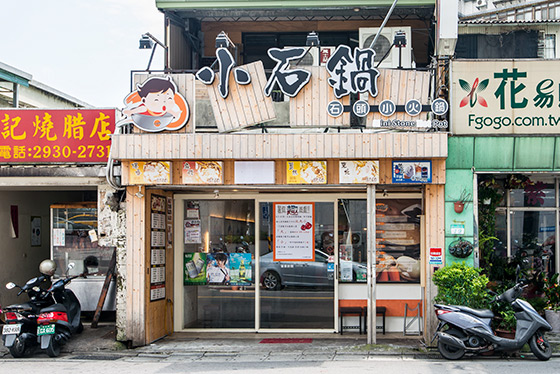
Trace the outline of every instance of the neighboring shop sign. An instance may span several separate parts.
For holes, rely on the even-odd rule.
[[[129,185],[142,185],[171,184],[171,162],[157,161],[144,162],[134,161],[130,163],[129,172]]]
[[[560,74],[557,61],[551,60],[528,61],[522,60],[477,60],[475,61],[453,61],[451,66],[452,76],[452,112],[453,128],[451,129],[454,134],[483,134],[487,135],[530,134],[560,134],[560,117],[558,110],[560,99]]]
[[[223,184],[223,162],[219,161],[188,161],[183,163],[182,174],[182,184]]]
[[[273,209],[274,237],[273,241],[274,261],[314,261],[315,255],[314,251],[315,247],[314,234],[314,203],[273,203]]]
[[[166,255],[166,233],[165,229],[167,206],[167,197],[153,194],[151,197],[151,209],[150,252],[151,256],[150,269],[150,301],[155,301],[165,299],[165,291]]]
[[[275,184],[275,161],[234,161],[234,184]]]
[[[165,130],[171,131],[181,129],[188,121],[190,113],[188,105],[184,97],[177,91],[177,87],[169,75],[165,77],[151,77],[138,86],[136,90],[128,94],[125,99],[126,107],[122,112],[133,124],[141,130],[149,132],[159,132]]]
[[[344,184],[374,184],[379,183],[379,162],[376,161],[355,160],[357,161],[339,161],[339,183]]]
[[[0,109],[0,162],[77,162],[98,163],[107,162],[111,143],[110,136],[115,130],[115,109],[82,109],[78,110],[60,109]]]
[[[421,256],[420,245],[420,216],[422,215],[421,200],[415,199],[378,199],[376,205],[376,229],[377,257],[376,264],[377,282],[401,282],[416,283],[420,282],[420,260]]]
[[[432,183],[432,166],[431,161],[392,161],[392,183]]]
[[[287,184],[327,184],[327,176],[326,161],[287,161]]]
[[[443,253],[442,248],[430,248],[429,251],[429,264],[432,265],[442,265],[443,263]]]

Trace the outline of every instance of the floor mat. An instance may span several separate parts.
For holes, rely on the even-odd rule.
[[[283,344],[302,343],[312,343],[313,339],[307,338],[267,338],[262,340],[261,339],[260,343],[269,344]]]

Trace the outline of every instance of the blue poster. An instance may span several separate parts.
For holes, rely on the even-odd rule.
[[[431,161],[393,161],[392,166],[392,183],[432,183],[432,166]]]
[[[229,255],[230,259],[230,284],[239,286],[248,285],[252,285],[252,275],[253,271],[252,266],[252,257],[251,253],[232,253]]]

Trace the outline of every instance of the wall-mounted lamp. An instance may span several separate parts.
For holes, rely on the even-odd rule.
[[[138,192],[135,193],[135,196],[138,198],[143,198],[144,196],[143,192],[142,194],[141,186],[138,186]]]
[[[164,70],[167,71],[168,69],[168,47],[148,32],[141,36],[141,38],[139,41],[139,49],[152,49],[152,51],[146,71],[150,70],[151,63],[153,59],[156,47],[159,45],[164,49]]]
[[[315,31],[313,31],[309,33],[306,38],[306,46],[310,46],[308,47],[315,46],[320,46],[320,41],[318,35]]]
[[[218,198],[219,196],[219,190],[215,190],[213,191],[214,193],[214,198]]]

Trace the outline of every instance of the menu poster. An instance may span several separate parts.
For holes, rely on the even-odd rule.
[[[201,226],[201,219],[188,219],[184,221],[184,244],[198,244],[202,243]]]
[[[184,253],[184,285],[203,285],[207,283],[206,274],[206,267],[207,257],[206,253]]]
[[[230,285],[235,285],[240,286],[251,285],[252,281],[252,257],[251,253],[232,253],[229,255],[230,265]]]
[[[432,168],[431,161],[393,161],[392,166],[392,183],[432,183]]]
[[[376,203],[376,231],[377,253],[376,266],[377,282],[408,283],[420,283],[420,261],[421,257],[420,246],[420,218],[422,214],[421,199],[378,199]]]
[[[274,236],[273,255],[274,261],[315,261],[314,222],[314,203],[273,203],[274,225]]]
[[[145,162],[135,161],[130,164],[129,173],[129,184],[134,185],[146,185],[169,184],[171,183],[171,162],[155,161]]]
[[[183,163],[182,176],[182,184],[223,184],[223,162],[219,161],[188,161]]]
[[[166,267],[166,214],[167,198],[163,196],[152,194],[150,204],[151,212],[150,251],[151,258],[150,269],[150,301],[155,301],[165,299],[166,277],[165,279]]]
[[[287,184],[327,184],[327,172],[326,161],[287,161]]]
[[[54,229],[53,230],[53,239],[52,237],[53,242],[53,246],[65,246],[65,229],[63,228],[60,229],[56,228]]]
[[[339,182],[342,184],[374,184],[379,183],[379,161],[339,161]]]

